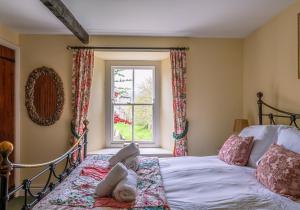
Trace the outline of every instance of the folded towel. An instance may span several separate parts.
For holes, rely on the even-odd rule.
[[[132,143],[127,146],[123,148],[113,156],[109,159],[109,166],[112,167],[118,163],[123,161],[129,157],[134,155],[137,156],[140,154],[139,148],[137,147],[135,143]]]
[[[129,169],[128,171],[128,175],[123,179],[119,182],[113,191],[113,196],[117,201],[124,202],[131,202],[136,200],[137,192],[137,174],[133,171]]]
[[[99,197],[103,197],[110,196],[118,183],[127,176],[128,172],[127,168],[121,163],[117,163],[112,169],[106,176],[103,180],[100,181],[96,187],[95,194]]]
[[[137,171],[139,166],[139,164],[138,157],[134,155],[133,155],[129,157],[123,161],[122,162],[127,168],[133,170],[133,171]]]

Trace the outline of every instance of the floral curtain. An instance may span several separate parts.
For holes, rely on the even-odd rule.
[[[94,50],[79,49],[81,50],[74,51],[73,54],[72,78],[72,111],[73,115],[72,120],[72,129],[73,136],[82,136],[84,129],[84,121],[86,120],[88,112],[90,98],[90,94],[94,63]],[[76,143],[75,139],[77,138],[73,137],[72,142],[74,144]],[[75,160],[77,157],[77,153],[73,157]],[[81,156],[83,157],[83,149]]]
[[[187,69],[186,64],[186,50],[171,50],[170,54],[172,73],[172,84],[173,102],[174,124],[174,131],[173,135],[175,142],[173,154],[175,156],[186,156],[188,152],[187,147],[187,142],[188,122],[186,118],[186,73]]]

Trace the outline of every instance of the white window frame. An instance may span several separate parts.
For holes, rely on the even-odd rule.
[[[109,62],[109,60],[106,64],[106,147],[123,147],[125,141],[113,141],[113,104],[112,100],[113,84],[113,68],[117,67],[121,68],[146,69],[153,69],[154,96],[153,97],[154,102],[152,106],[153,106],[153,141],[149,142],[150,141],[135,141],[141,147],[160,147],[159,134],[160,123],[159,112],[159,104],[160,100],[159,87],[160,82],[159,81],[159,75],[160,67],[158,62],[136,62],[132,61],[122,62]],[[137,106],[130,103],[127,105]],[[143,63],[143,65],[140,64]],[[134,117],[134,112],[133,115]]]

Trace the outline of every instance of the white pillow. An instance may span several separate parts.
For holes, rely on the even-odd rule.
[[[296,128],[294,127],[290,127],[285,129],[280,129],[278,136],[277,144],[282,146],[287,149],[300,154],[300,131]]]
[[[278,129],[282,126],[280,125],[256,125],[254,126],[250,126],[245,128],[240,132],[239,136],[245,137],[254,136],[254,142],[250,156],[247,165],[251,167],[256,167],[257,163],[259,160],[268,149],[271,144],[276,142],[278,135]]]

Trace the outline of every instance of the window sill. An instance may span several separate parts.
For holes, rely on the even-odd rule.
[[[159,148],[140,148],[140,152],[142,156],[156,156],[161,158],[164,157],[172,157],[172,152],[165,149]],[[121,149],[119,148],[105,148],[103,149],[90,152],[88,153],[91,154],[115,154]]]

